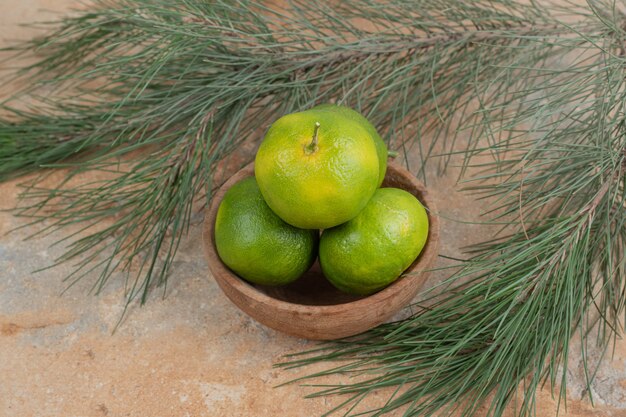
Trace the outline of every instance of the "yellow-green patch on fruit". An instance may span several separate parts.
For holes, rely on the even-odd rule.
[[[369,120],[359,113],[349,107],[332,104],[324,104],[314,107],[313,110],[322,110],[336,112],[362,125],[367,130],[375,144],[379,160],[379,172],[378,187],[382,184],[386,173],[388,156],[388,148],[376,129]]]

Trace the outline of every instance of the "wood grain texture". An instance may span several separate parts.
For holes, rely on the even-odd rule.
[[[270,287],[250,284],[233,273],[219,258],[214,241],[214,227],[218,209],[226,191],[238,181],[254,175],[254,165],[249,164],[228,180],[214,196],[204,223],[203,238],[208,264],[212,275],[227,297],[244,312],[262,324],[282,332],[307,339],[330,340],[358,334],[383,322],[408,304],[423,286],[428,276],[427,270],[432,266],[437,256],[439,243],[439,222],[435,205],[426,188],[409,172],[393,161],[389,166],[382,186],[401,188],[415,195],[429,211],[429,234],[427,242],[419,257],[413,262],[402,277],[381,291],[366,297],[352,296],[335,289],[323,276],[317,263],[300,279],[289,285],[280,287]]]

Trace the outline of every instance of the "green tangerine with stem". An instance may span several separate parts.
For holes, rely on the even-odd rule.
[[[337,112],[321,111],[314,108],[309,110],[285,115],[273,123],[266,134],[255,156],[255,174],[262,194],[270,208],[287,223],[303,229],[326,229],[343,223],[355,217],[363,208],[378,186],[379,172],[379,161],[376,147],[369,133],[358,123],[346,118]]]

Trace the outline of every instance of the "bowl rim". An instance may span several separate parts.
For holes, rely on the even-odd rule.
[[[389,161],[388,166],[399,172],[399,174],[408,179],[421,195],[420,202],[426,209],[429,221],[429,232],[425,247],[416,259],[398,279],[383,289],[373,294],[355,300],[334,304],[325,305],[301,304],[287,301],[270,296],[238,276],[225,265],[218,256],[214,238],[215,220],[219,206],[227,190],[237,182],[250,176],[254,176],[254,162],[249,163],[234,174],[220,186],[213,196],[203,224],[203,240],[209,268],[214,278],[221,287],[221,279],[226,280],[231,287],[246,297],[264,305],[270,304],[276,309],[304,314],[318,314],[322,311],[326,314],[339,313],[351,308],[364,307],[369,304],[383,302],[401,291],[411,289],[411,279],[418,279],[423,272],[429,272],[426,268],[415,271],[420,265],[430,266],[437,254],[439,235],[439,221],[436,206],[429,193],[427,188],[420,182],[407,170],[395,161]]]

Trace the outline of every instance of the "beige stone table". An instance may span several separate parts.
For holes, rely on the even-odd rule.
[[[35,229],[29,228],[7,235],[7,231],[24,222],[0,211],[0,417],[55,416],[159,416],[254,417],[271,416],[306,417],[320,415],[339,399],[302,399],[311,389],[294,385],[274,389],[279,383],[304,374],[304,370],[278,371],[271,366],[285,354],[312,347],[313,343],[283,335],[257,324],[234,307],[224,296],[209,275],[201,252],[200,227],[197,223],[182,244],[165,297],[156,291],[144,307],[133,306],[117,333],[111,334],[124,306],[122,282],[113,281],[99,297],[88,295],[90,281],[83,281],[62,294],[67,285],[61,280],[69,271],[68,265],[35,274],[31,272],[48,265],[63,249],[50,246],[59,236],[24,241]],[[598,407],[593,410],[586,400],[580,400],[582,388],[580,357],[574,356],[569,372],[570,386],[568,409],[563,416],[626,415],[626,345],[620,341],[615,359],[604,364],[593,387]],[[53,12],[64,13],[79,0],[0,0],[0,47],[32,35],[34,31],[17,25],[51,17]],[[443,178],[431,183],[439,206],[447,216],[475,216],[479,212],[472,201],[452,191],[452,179]],[[443,221],[441,253],[452,254],[482,233],[476,226],[462,226]],[[10,208],[15,204],[19,180],[0,185],[0,209]],[[539,394],[539,416],[554,416],[555,403],[546,391]],[[370,397],[370,404],[379,404],[386,397],[379,395]]]

